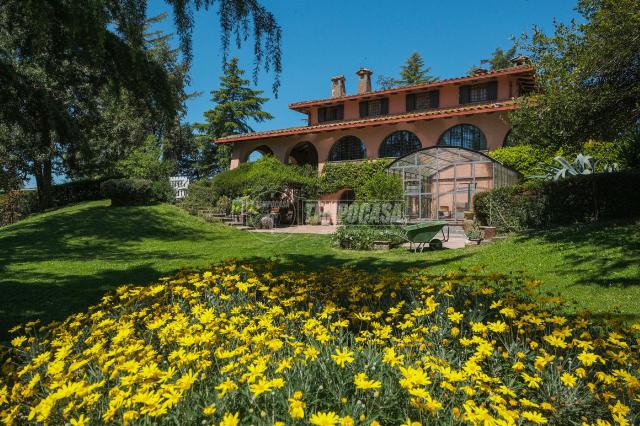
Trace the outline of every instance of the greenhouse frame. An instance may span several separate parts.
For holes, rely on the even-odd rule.
[[[521,174],[491,158],[482,152],[460,147],[435,146],[421,149],[397,159],[386,168],[389,173],[399,176],[403,181],[406,219],[411,220],[433,219],[455,221],[463,221],[464,212],[473,209],[473,196],[477,193],[504,186],[519,183]]]

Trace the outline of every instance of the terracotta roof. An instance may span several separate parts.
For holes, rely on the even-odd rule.
[[[367,92],[367,93],[346,96],[335,98],[326,98],[293,103],[289,105],[289,108],[298,111],[305,112],[309,107],[327,104],[334,104],[349,100],[373,97],[392,94],[409,92],[429,89],[452,84],[469,83],[499,76],[518,74],[526,74],[532,81],[534,77],[534,68],[530,65],[520,65],[516,66],[497,70],[488,71],[482,74],[471,76],[460,77],[441,80],[431,83],[426,83],[417,85],[400,87],[390,89]]]
[[[430,120],[455,116],[512,110],[516,108],[515,101],[511,100],[481,104],[466,105],[461,107],[445,108],[416,112],[381,116],[369,118],[346,121],[337,121],[309,126],[301,126],[282,129],[249,133],[230,136],[213,140],[216,143],[226,143],[260,139],[322,132],[345,129],[359,128],[384,124],[393,124],[423,120]]]

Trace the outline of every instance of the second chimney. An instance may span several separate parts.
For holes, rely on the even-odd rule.
[[[372,89],[371,84],[371,76],[373,73],[372,71],[366,68],[360,68],[355,74],[359,76],[358,87],[358,94],[361,94],[371,92]]]
[[[345,77],[342,75],[331,78],[332,85],[331,90],[331,97],[334,98],[343,97],[346,95],[345,84]]]

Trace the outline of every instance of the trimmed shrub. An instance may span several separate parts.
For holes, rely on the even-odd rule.
[[[212,180],[199,180],[189,184],[187,195],[179,205],[191,213],[194,213],[202,209],[209,209],[213,207],[218,197],[212,186]]]
[[[8,225],[16,222],[26,217],[32,213],[38,211],[38,199],[36,191],[18,190],[0,194],[0,226]]]
[[[146,179],[111,179],[101,183],[101,191],[104,196],[111,199],[111,206],[147,205],[162,202],[171,201],[174,192],[169,182],[159,181],[154,182]]]
[[[337,227],[336,231],[331,237],[331,241],[334,246],[356,250],[372,250],[374,241],[389,241],[392,245],[396,245],[406,241],[405,233],[400,226],[377,226],[355,225],[341,225]]]
[[[498,188],[491,191],[477,194],[474,198],[474,208],[479,221],[486,225],[494,226],[501,231],[518,231],[529,228],[537,229],[547,226],[600,221],[605,220],[635,218],[640,217],[640,198],[635,194],[640,184],[640,172],[624,171],[622,172],[573,176],[556,181],[536,181],[514,186]]]
[[[488,156],[498,161],[502,164],[515,170],[522,174],[525,179],[531,176],[539,175],[541,173],[539,169],[541,165],[552,161],[554,156],[543,150],[529,145],[517,145],[519,146],[506,147],[497,149],[488,153]]]
[[[53,193],[53,205],[59,207],[78,202],[98,200],[103,198],[100,188],[101,183],[105,180],[87,180],[78,180],[56,185],[54,185],[52,189]]]

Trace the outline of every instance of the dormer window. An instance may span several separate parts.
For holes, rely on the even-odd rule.
[[[338,105],[336,106],[320,108],[318,110],[318,122],[336,121],[343,120],[344,109],[343,105]]]
[[[410,94],[406,95],[406,112],[424,110],[438,108],[439,106],[439,90],[434,90],[415,94]]]
[[[461,86],[459,90],[459,103],[463,104],[494,101],[497,100],[497,81],[494,81],[484,84]]]
[[[360,102],[359,106],[360,118],[369,117],[384,115],[388,114],[388,98],[382,98],[373,100]]]

